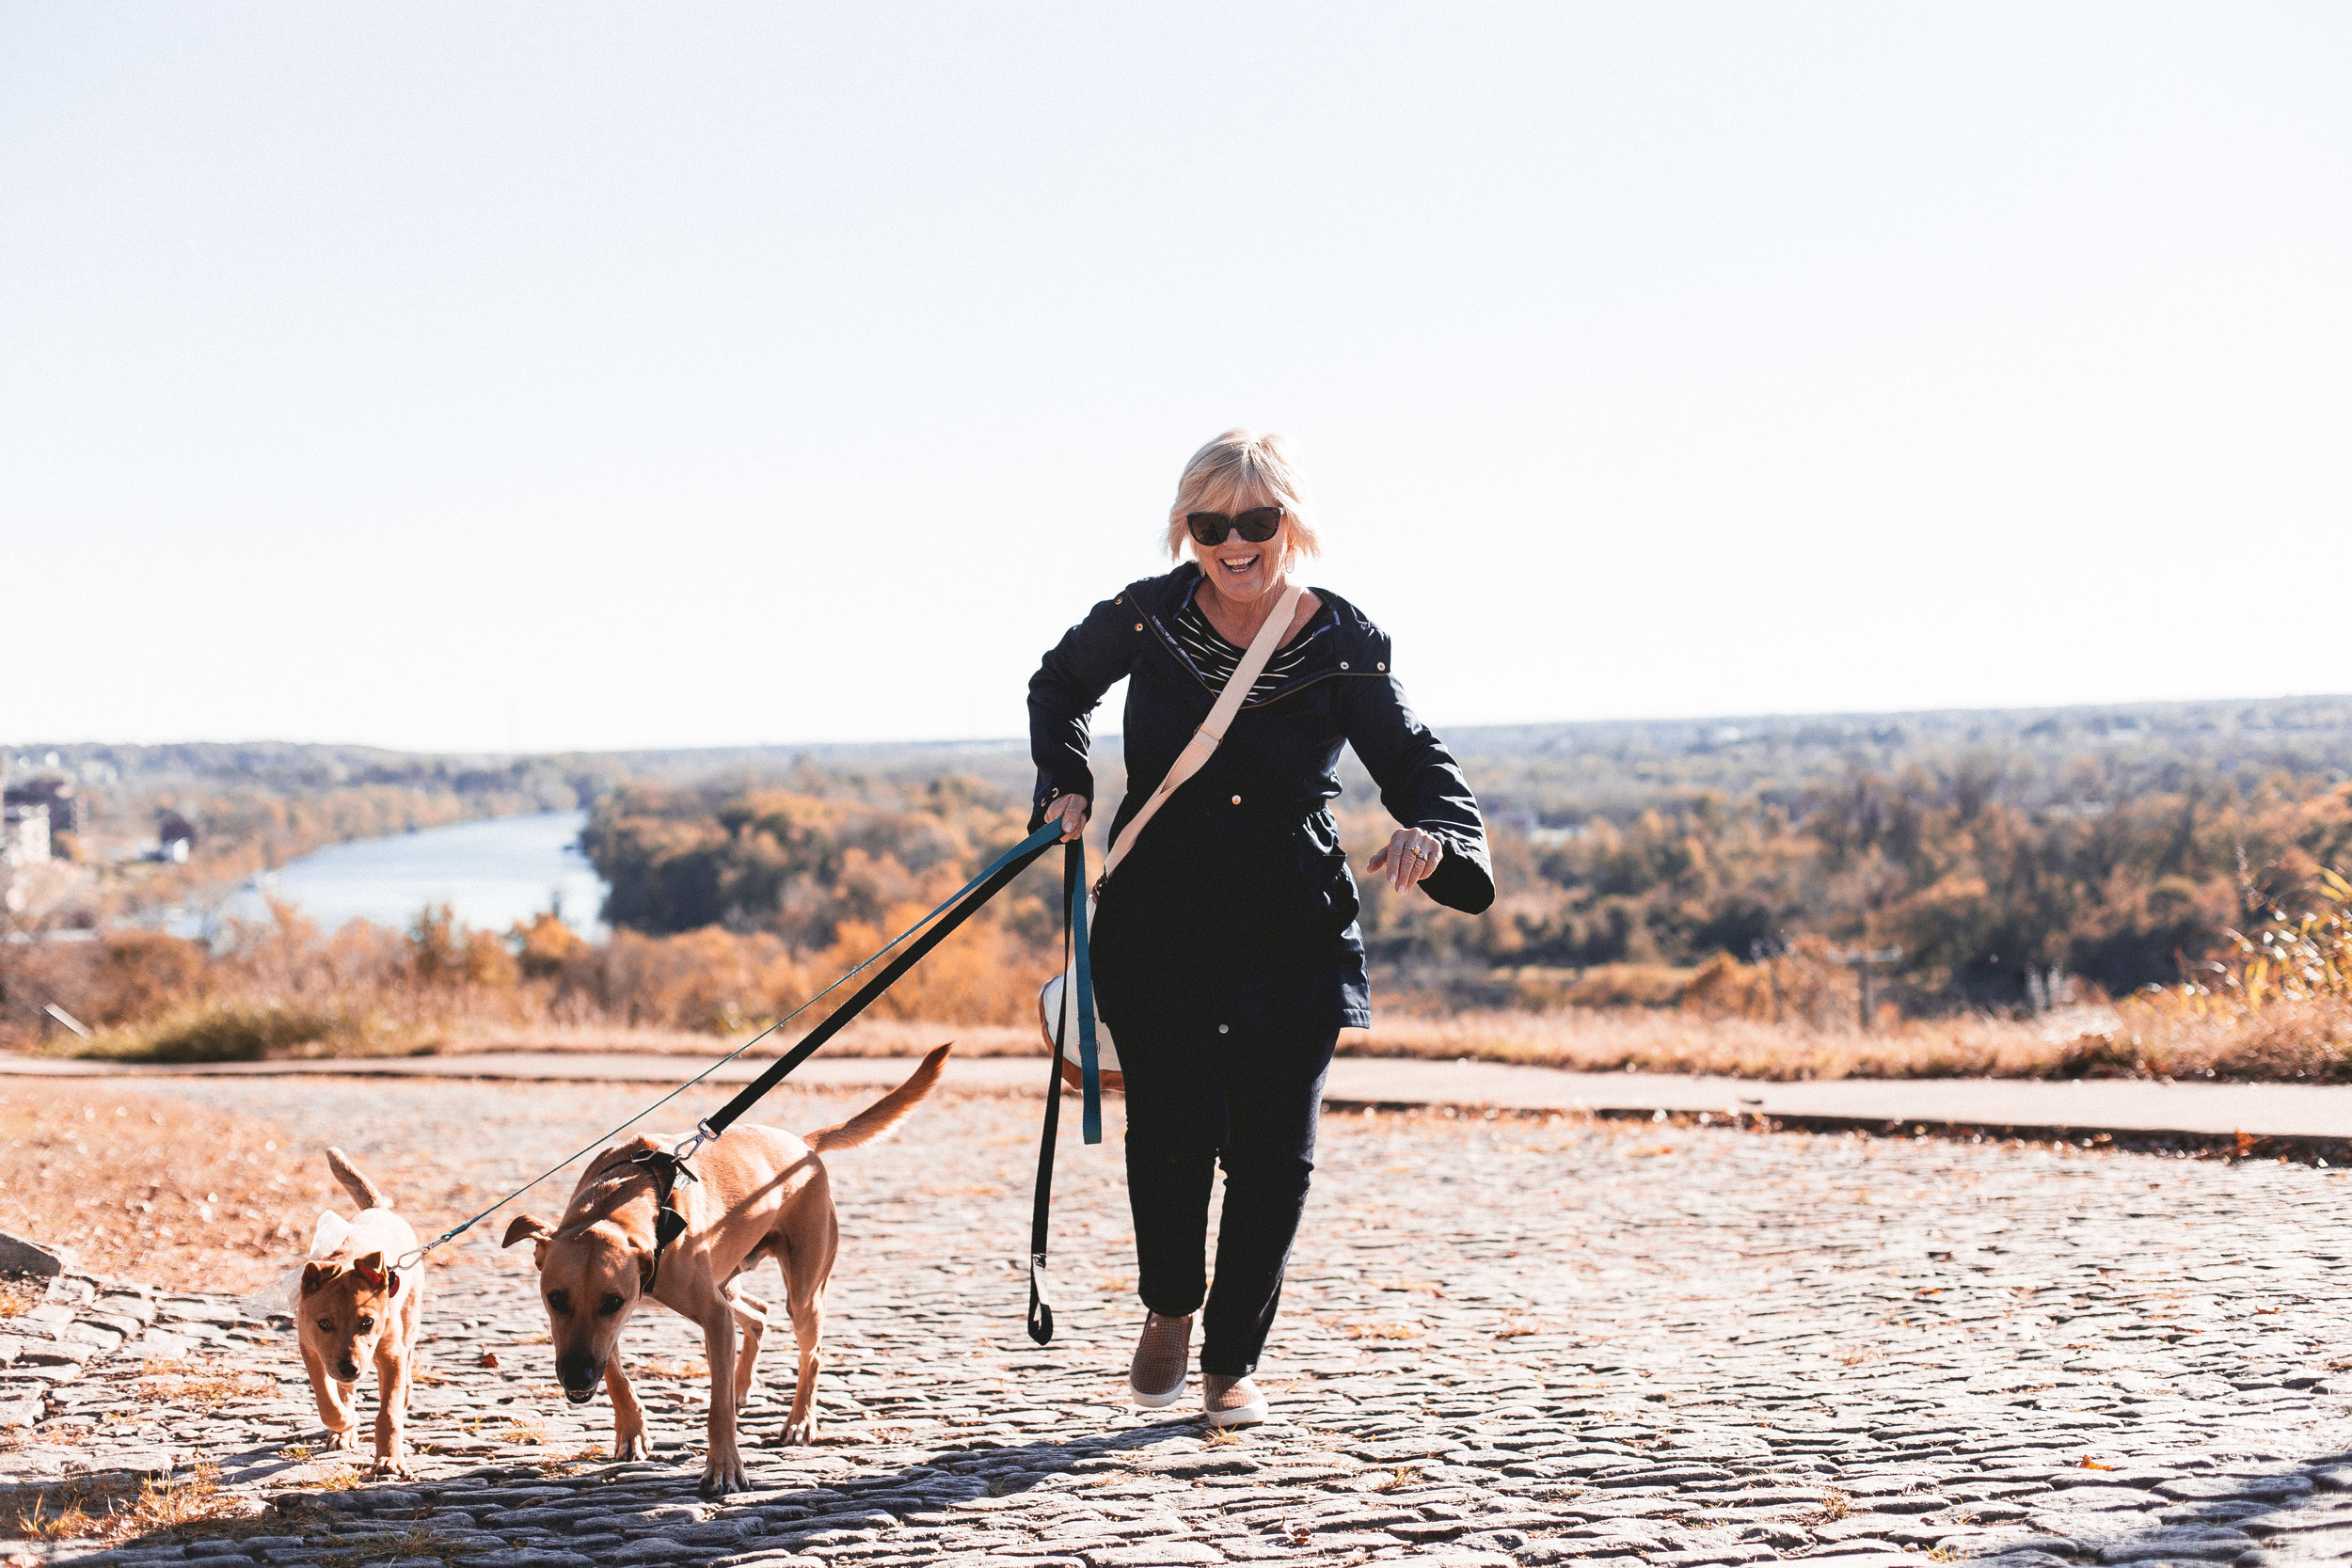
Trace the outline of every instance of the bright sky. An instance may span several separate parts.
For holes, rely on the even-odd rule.
[[[61,6],[0,5],[0,741],[274,737],[496,750],[1016,735],[1035,658],[1090,602],[1148,573],[1181,462],[1225,425],[1281,428],[1304,440],[1330,550],[1311,574],[1387,626],[1416,706],[1443,723],[2352,691],[2352,8],[2338,5],[617,6]]]

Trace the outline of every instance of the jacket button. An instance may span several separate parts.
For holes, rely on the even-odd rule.
[[[1243,798],[1240,794],[1236,794],[1232,797],[1232,804],[1238,805],[1242,803]]]
[[[1138,632],[1144,629],[1143,623],[1136,623],[1134,629]]]
[[[1341,661],[1339,667],[1342,671],[1345,671],[1349,669],[1349,664],[1345,661]]]
[[[1385,662],[1378,662],[1375,667],[1376,671],[1385,673]]]
[[[1218,1033],[1222,1035],[1230,1033],[1230,1025],[1222,1023],[1218,1025]]]

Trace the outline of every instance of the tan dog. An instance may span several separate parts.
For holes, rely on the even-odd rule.
[[[363,1359],[373,1360],[378,1376],[379,1404],[374,1432],[374,1474],[388,1478],[412,1475],[405,1447],[405,1422],[409,1394],[409,1357],[417,1340],[422,1296],[421,1268],[398,1269],[395,1262],[418,1247],[417,1234],[372,1180],[354,1167],[339,1148],[326,1151],[331,1171],[362,1208],[350,1232],[326,1257],[312,1259],[303,1270],[295,1309],[300,1351],[333,1451],[356,1451],[355,1391]]]
[[[615,1459],[643,1458],[647,1452],[644,1419],[617,1350],[621,1331],[641,1300],[648,1297],[702,1326],[711,1382],[703,1496],[716,1497],[749,1485],[736,1442],[736,1416],[751,1392],[770,1307],[737,1286],[737,1278],[767,1258],[778,1262],[799,1354],[797,1380],[783,1443],[809,1443],[817,1431],[815,1390],[825,1291],[836,1254],[839,1230],[821,1153],[862,1146],[890,1131],[931,1092],[952,1046],[942,1045],[899,1087],[849,1121],[802,1136],[770,1127],[739,1124],[691,1156],[692,1181],[679,1178],[671,1196],[685,1227],[665,1248],[657,1245],[659,1157],[676,1141],[640,1136],[601,1151],[590,1161],[557,1227],[526,1214],[510,1223],[502,1245],[533,1239],[560,1381],[573,1404],[590,1402],[600,1378],[615,1405]],[[745,1346],[738,1359],[736,1325],[740,1322]],[[655,1155],[655,1167],[634,1162]]]

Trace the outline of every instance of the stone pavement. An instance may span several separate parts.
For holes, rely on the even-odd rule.
[[[1278,1421],[1228,1438],[1120,1400],[1124,1355],[1136,1321],[1115,1106],[1104,1148],[1066,1147],[1055,1220],[1064,1332],[1041,1350],[1020,1332],[1034,1100],[964,1093],[928,1105],[897,1144],[830,1159],[844,1221],[815,1448],[770,1449],[790,1392],[787,1363],[745,1423],[755,1491],[713,1505],[695,1497],[702,1394],[692,1333],[658,1310],[632,1323],[628,1343],[656,1436],[651,1463],[605,1463],[610,1407],[562,1402],[523,1259],[469,1240],[432,1275],[430,1364],[412,1432],[427,1448],[417,1481],[375,1485],[326,1455],[288,1333],[231,1301],[69,1279],[49,1305],[8,1323],[0,1402],[38,1418],[0,1459],[22,1510],[55,1516],[73,1471],[169,1473],[150,1513],[181,1504],[250,1515],[105,1540],[30,1538],[3,1549],[38,1561],[532,1565],[1015,1563],[1083,1568],[1225,1562],[1535,1564],[1603,1558],[1676,1567],[1792,1559],[1864,1568],[1971,1558],[2007,1564],[2324,1561],[2352,1556],[2351,1176],[2300,1164],[1544,1117],[1356,1114],[1327,1117],[1315,1193],[1266,1368]],[[423,1219],[457,1212],[643,1099],[627,1086],[277,1079],[143,1083],[342,1143]],[[787,1090],[771,1103],[778,1125],[817,1126],[866,1098]],[[682,1127],[718,1095],[677,1103]]]
[[[1468,1060],[1452,1062],[1350,1056],[1336,1060],[1327,1089],[1328,1101],[1347,1107],[1442,1105],[1625,1114],[1701,1114],[1831,1125],[2010,1129],[2021,1132],[2177,1134],[2197,1138],[2257,1137],[2352,1145],[2352,1085],[1986,1079],[1847,1080],[1787,1083],[1671,1074],[1584,1072]],[[51,1058],[0,1057],[0,1076],[249,1078],[295,1076],[451,1077],[525,1082],[680,1082],[704,1065],[694,1057],[649,1053],[503,1052],[415,1057],[178,1065],[130,1064]],[[799,1068],[794,1081],[828,1086],[896,1084],[911,1070],[914,1060],[819,1056]],[[1044,1063],[1016,1056],[951,1059],[950,1082],[966,1089],[1029,1089],[1041,1078]],[[719,1069],[708,1081],[738,1085],[756,1076],[769,1059],[746,1055]]]

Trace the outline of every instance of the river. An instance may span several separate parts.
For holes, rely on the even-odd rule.
[[[588,813],[575,810],[476,820],[337,845],[298,859],[242,888],[204,923],[215,928],[222,917],[265,918],[267,897],[292,904],[327,931],[357,918],[397,928],[407,927],[425,905],[447,903],[461,925],[501,932],[551,908],[582,935],[597,941],[607,934],[599,917],[607,887],[576,845]]]

